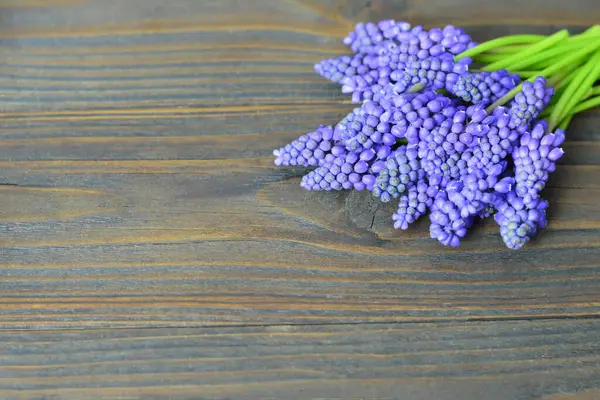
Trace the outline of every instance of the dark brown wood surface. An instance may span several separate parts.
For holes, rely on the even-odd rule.
[[[563,321],[517,322],[372,324],[228,328],[108,329],[34,332],[27,335],[0,334],[0,398],[42,398],[78,400],[90,398],[197,399],[374,399],[440,400],[469,399],[504,400],[508,399],[585,400],[597,399],[600,393],[596,379],[600,374],[597,353],[600,348],[600,321],[583,320],[568,324]]]
[[[506,390],[487,399],[600,399],[598,323],[600,303],[600,114],[596,109],[577,117],[568,133],[565,154],[545,193],[551,204],[548,227],[522,251],[507,251],[492,220],[478,226],[459,249],[444,248],[429,238],[426,219],[407,232],[392,230],[391,211],[362,194],[307,192],[298,186],[303,169],[274,167],[271,151],[321,124],[333,124],[353,108],[345,95],[312,71],[315,61],[349,52],[340,41],[356,22],[393,18],[433,26],[450,23],[465,27],[477,41],[511,33],[549,33],[565,27],[576,33],[600,21],[598,0],[513,0],[509,1],[451,0],[0,0],[0,330],[0,398],[257,398],[347,398],[454,399],[464,389],[465,398],[482,399],[487,390]]]

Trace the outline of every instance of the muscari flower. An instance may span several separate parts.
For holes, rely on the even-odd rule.
[[[442,122],[436,125],[433,129],[429,130],[423,128],[419,130],[418,150],[418,155],[421,160],[421,166],[429,176],[443,174],[446,167],[443,167],[452,155],[462,152],[466,148],[467,144],[461,136],[467,117],[466,111],[464,107],[446,107],[440,113],[444,118]],[[455,159],[454,163],[459,159]]]
[[[283,147],[272,152],[275,157],[275,165],[279,166],[283,165],[302,166],[315,166],[319,165],[325,161],[325,157],[330,154],[334,146],[334,132],[331,126],[321,126],[314,131],[301,136],[297,139]]]
[[[359,191],[367,189],[371,191],[375,182],[375,176],[370,173],[370,167],[376,158],[376,153],[372,148],[361,152],[348,151],[342,151],[337,155],[303,177],[300,185],[307,190],[326,191],[332,190],[353,189]]]
[[[547,222],[546,215],[546,210],[548,206],[548,202],[540,198],[526,204],[519,195],[512,191],[503,196],[497,207],[498,212],[495,214],[494,219],[500,227],[500,234],[506,246],[512,249],[519,249],[533,238],[538,230],[544,228]]]
[[[431,238],[436,239],[444,245],[448,245],[454,247],[460,245],[460,239],[465,236],[468,230],[473,225],[474,217],[469,217],[465,218],[461,216],[461,209],[453,202],[449,199],[446,191],[440,190],[436,195],[433,202],[429,216],[430,220],[430,234]]]
[[[506,69],[490,72],[486,71],[477,73],[468,73],[461,75],[450,89],[451,93],[465,101],[470,103],[487,105],[492,103],[501,98],[520,83],[520,79],[518,75],[509,73]]]
[[[373,191],[374,196],[379,197],[383,202],[387,202],[397,197],[413,186],[420,180],[424,179],[425,173],[422,169],[417,158],[417,149],[404,145],[399,148],[390,154],[385,161],[374,166],[374,172],[377,172],[376,181]]]
[[[407,63],[403,71],[398,71],[396,82],[393,88],[399,93],[403,93],[415,85],[421,85],[430,90],[436,90],[448,87],[449,88],[453,87],[458,80],[459,76],[467,72],[472,60],[467,57],[455,62],[454,56],[450,53],[444,53],[438,56],[432,56],[424,59],[420,59]]]
[[[433,200],[437,192],[437,188],[429,185],[426,180],[423,179],[418,181],[415,185],[410,186],[406,194],[400,197],[397,210],[392,216],[392,220],[394,221],[394,228],[404,230],[408,229],[409,225],[413,223],[426,213],[433,204]]]
[[[353,30],[342,41],[356,53],[370,53],[374,54],[399,53],[417,55],[421,58],[438,55],[446,51],[456,55],[476,45],[462,28],[447,25],[442,28],[434,28],[427,30],[419,25],[413,27],[407,22],[389,19],[374,23],[358,23]]]
[[[532,130],[523,134],[520,139],[519,146],[514,149],[513,153],[514,167],[515,165],[516,194],[521,197],[527,206],[538,199],[549,178],[549,174],[555,171],[556,165],[556,161],[561,158],[563,154],[563,150],[559,147],[565,140],[565,132],[560,129],[553,133],[544,133],[547,128],[547,123],[543,121],[535,124]]]
[[[365,54],[356,54],[351,56],[346,55],[335,58],[325,59],[314,65],[315,71],[321,76],[335,83],[342,84],[346,79],[356,77],[366,81],[363,85],[371,85],[377,82],[379,75],[377,60],[376,56]]]
[[[554,89],[546,85],[546,79],[540,76],[535,79],[533,83],[528,81],[523,82],[522,91],[517,94],[511,102],[510,111],[510,120],[509,127],[512,129],[518,129],[521,133],[526,129],[530,122],[538,116],[546,107],[551,100],[554,93]]]

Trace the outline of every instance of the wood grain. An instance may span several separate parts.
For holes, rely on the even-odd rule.
[[[25,333],[18,331],[0,333],[0,398],[5,399],[196,399],[357,399],[444,400],[467,399],[505,400],[583,400],[596,399],[600,391],[600,339],[597,334],[600,324],[597,320],[582,320],[567,324],[563,321],[536,321],[446,324],[390,324],[318,326],[310,327],[288,326],[187,329],[144,329],[45,331]]]
[[[431,26],[447,23],[465,26],[477,40],[513,32],[551,32],[564,26],[578,32],[600,19],[595,0],[482,2],[473,0],[367,1],[182,0],[167,2],[156,0],[0,1],[0,328],[37,329],[403,322],[595,317],[600,316],[600,155],[599,113],[593,110],[578,117],[569,133],[565,155],[545,194],[551,202],[549,227],[522,251],[506,250],[492,221],[478,226],[459,249],[447,249],[429,239],[425,220],[406,233],[392,230],[389,207],[382,207],[363,194],[308,193],[298,188],[302,169],[274,167],[270,152],[322,123],[333,124],[353,108],[346,97],[312,71],[314,62],[348,52],[340,41],[356,22],[391,17]]]

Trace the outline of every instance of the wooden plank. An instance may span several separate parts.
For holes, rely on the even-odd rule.
[[[34,399],[49,398],[72,399],[92,398],[163,399],[372,399],[474,399],[503,400],[507,399],[584,400],[600,395],[600,321],[594,319],[574,321],[519,321],[486,323],[305,326],[238,327],[234,328],[85,330],[25,332],[17,331],[0,332],[0,397],[4,399],[23,398]]]
[[[492,221],[480,225],[459,249],[444,248],[429,238],[425,220],[406,233],[392,230],[389,207],[381,207],[363,194],[307,193],[298,187],[301,169],[273,167],[271,151],[323,123],[335,123],[353,108],[346,97],[312,71],[313,63],[348,51],[340,42],[356,21],[392,17],[430,26],[448,23],[466,26],[476,39],[513,32],[549,32],[565,26],[577,31],[600,19],[595,0],[484,2],[474,0],[380,1],[204,0],[200,1],[118,0],[59,0],[43,1],[0,1],[0,293],[0,328],[134,327],[257,324],[456,320],[599,315],[600,205],[598,111],[578,116],[565,147],[567,152],[546,193],[551,202],[549,227],[528,247],[518,252],[506,250]]]

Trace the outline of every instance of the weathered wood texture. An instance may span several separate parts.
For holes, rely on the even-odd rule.
[[[0,0],[0,328],[43,328],[197,326],[207,325],[431,321],[600,315],[600,140],[598,112],[588,112],[576,120],[565,147],[567,152],[546,193],[551,202],[549,227],[528,247],[518,252],[506,250],[492,221],[480,227],[457,249],[445,248],[428,238],[426,220],[406,233],[392,230],[389,209],[379,209],[364,196],[328,193],[310,194],[299,188],[300,169],[274,168],[270,151],[322,123],[334,123],[353,108],[337,87],[318,77],[311,68],[316,61],[348,52],[340,41],[356,21],[392,17],[430,26],[451,23],[464,26],[479,40],[508,32],[550,32],[565,26],[578,31],[600,20],[597,0],[540,0],[532,1],[430,0],[426,1],[158,0]]]
[[[458,400],[469,399],[502,400],[592,400],[600,397],[600,321],[583,320],[572,323],[558,321],[462,323],[458,324],[379,324],[305,327],[285,326],[232,328],[140,329],[85,330],[0,333],[0,398],[5,399],[172,399],[342,399]]]

